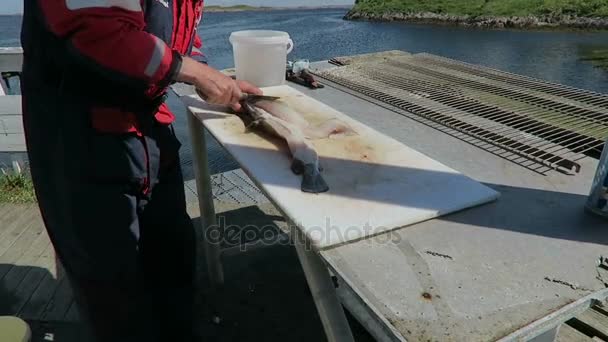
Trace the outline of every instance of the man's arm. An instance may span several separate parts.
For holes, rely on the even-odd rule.
[[[39,2],[43,16],[50,30],[59,37],[66,40],[71,56],[79,63],[98,73],[101,77],[105,77],[138,90],[151,99],[159,96],[177,75],[181,66],[181,56],[170,48],[160,39],[144,31],[145,24],[143,12],[139,0],[41,0]]]
[[[218,71],[189,57],[183,57],[171,49],[160,39],[144,31],[145,24],[143,12],[139,0],[40,0],[41,11],[51,31],[59,37],[67,40],[72,57],[77,61],[95,71],[101,76],[143,91],[150,98],[158,97],[173,80],[192,84],[207,96],[206,100],[212,103],[230,105],[238,111],[241,91],[257,94],[262,93],[259,89],[245,82],[236,82]]]

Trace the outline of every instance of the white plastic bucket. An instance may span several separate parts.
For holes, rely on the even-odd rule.
[[[235,31],[230,36],[229,40],[233,47],[234,59],[237,79],[247,81],[259,87],[263,87],[281,85],[285,83],[285,76],[287,60],[287,54],[291,52],[293,48],[293,42],[290,38],[288,33],[280,31],[259,30]]]

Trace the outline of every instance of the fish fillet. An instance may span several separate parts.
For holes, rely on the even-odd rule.
[[[337,119],[331,119],[317,126],[310,125],[300,114],[289,107],[288,105],[281,101],[272,101],[263,100],[255,102],[255,106],[264,110],[273,116],[283,120],[292,124],[299,128],[306,137],[310,139],[318,139],[327,138],[331,136],[340,134],[345,135],[353,135],[357,133],[347,124]]]
[[[251,121],[250,126],[258,127],[262,130],[286,141],[293,159],[291,169],[294,173],[302,176],[301,191],[315,193],[327,192],[330,188],[322,177],[317,153],[309,140],[313,139],[326,138],[334,134],[356,134],[354,130],[345,123],[336,119],[331,119],[317,126],[312,126],[299,114],[283,103],[266,101],[259,101],[255,102],[242,102],[242,108]]]

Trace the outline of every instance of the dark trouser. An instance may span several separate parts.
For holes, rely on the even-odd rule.
[[[56,115],[49,99],[41,109],[35,101],[27,102],[28,109],[24,118],[32,176],[44,221],[56,251],[70,279],[81,314],[88,323],[98,341],[192,341],[192,326],[194,295],[194,268],[195,246],[193,226],[187,214],[178,152],[179,144],[170,127],[150,122],[144,131],[144,137],[131,134],[101,133],[91,128],[87,120],[78,120],[75,115]],[[69,104],[61,103],[62,109],[70,113]],[[75,108],[71,114],[82,113],[81,108]],[[144,191],[149,176],[149,193]]]

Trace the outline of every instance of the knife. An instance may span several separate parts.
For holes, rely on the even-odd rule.
[[[280,97],[273,96],[259,95],[252,94],[246,93],[242,93],[240,100],[241,101],[249,101],[253,102],[265,100],[268,101],[274,101],[280,99]],[[196,93],[201,97],[201,99],[205,100],[206,98],[203,93],[196,89]]]
[[[261,95],[257,95],[245,93],[243,93],[240,100],[243,101],[248,101],[252,102],[265,100],[268,101],[274,101],[280,99],[280,97],[274,96]]]

